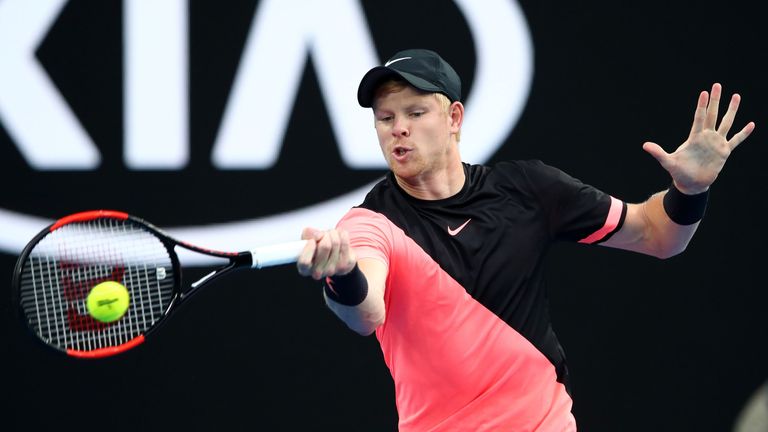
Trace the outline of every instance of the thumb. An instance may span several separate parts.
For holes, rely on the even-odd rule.
[[[665,170],[669,171],[668,167],[669,163],[670,154],[664,151],[662,147],[655,143],[651,142],[645,142],[643,145],[643,150],[647,152],[657,160]]]

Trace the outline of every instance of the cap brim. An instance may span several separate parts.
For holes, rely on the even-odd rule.
[[[358,89],[358,101],[361,106],[367,108],[372,107],[375,93],[379,85],[388,79],[397,78],[402,78],[414,87],[423,91],[432,92],[443,92],[440,88],[425,80],[409,73],[399,71],[383,66],[378,66],[368,71],[362,79]]]

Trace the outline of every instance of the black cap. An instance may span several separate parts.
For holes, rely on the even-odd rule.
[[[396,53],[382,66],[375,67],[367,72],[362,79],[358,89],[358,102],[363,107],[372,107],[375,91],[383,81],[393,78],[401,78],[417,89],[428,92],[442,93],[448,97],[452,103],[461,99],[461,82],[459,76],[452,67],[435,52],[423,49],[410,49]]]

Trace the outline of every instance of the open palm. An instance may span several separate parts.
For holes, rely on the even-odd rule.
[[[751,134],[755,127],[754,122],[750,122],[728,140],[727,136],[733,124],[741,99],[737,93],[732,96],[727,110],[718,127],[718,110],[722,88],[720,84],[716,83],[712,87],[711,94],[703,90],[699,96],[691,130],[687,140],[672,153],[667,153],[657,143],[647,142],[643,145],[644,150],[651,154],[671,176],[676,186],[681,192],[692,195],[705,191],[714,182],[732,151]]]

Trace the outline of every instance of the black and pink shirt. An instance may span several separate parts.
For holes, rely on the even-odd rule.
[[[460,192],[450,198],[433,201],[415,199],[400,189],[391,173],[371,190],[361,205],[351,210],[338,224],[349,233],[358,258],[375,258],[389,266],[384,297],[386,308],[385,322],[375,331],[386,362],[394,379],[400,431],[489,430],[575,431],[563,352],[551,327],[544,282],[544,257],[552,242],[560,240],[588,243],[603,242],[621,227],[626,211],[626,204],[539,161],[502,162],[492,167],[465,164],[466,183]]]

